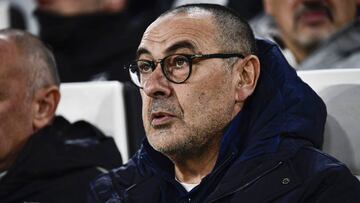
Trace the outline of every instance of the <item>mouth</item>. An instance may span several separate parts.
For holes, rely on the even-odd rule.
[[[309,25],[318,25],[323,23],[327,21],[333,21],[333,17],[330,9],[328,5],[327,5],[322,1],[314,1],[312,2],[305,2],[304,1],[303,6],[295,15],[295,20],[297,21],[301,21],[306,24]]]
[[[151,126],[156,127],[162,126],[170,123],[176,116],[170,113],[166,112],[154,112],[156,113],[151,113],[150,120]]]
[[[38,5],[41,6],[47,6],[51,4],[52,3],[51,0],[37,0]]]

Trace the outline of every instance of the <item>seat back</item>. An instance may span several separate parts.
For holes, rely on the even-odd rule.
[[[88,82],[66,83],[62,83],[60,87],[61,95],[61,99],[56,112],[57,115],[61,115],[68,119],[71,123],[78,120],[85,120],[97,127],[107,135],[113,137],[120,152],[123,160],[125,163],[129,158],[128,142],[126,134],[126,129],[125,108],[123,96],[123,84],[116,81],[105,81],[101,82]]]
[[[2,0],[2,1],[0,0],[0,29],[6,28],[9,27],[10,23],[9,14],[9,2],[6,0]]]
[[[298,71],[298,75],[315,90],[324,101],[326,103],[328,114],[325,126],[323,151],[324,151],[332,155],[347,165],[355,176],[360,177],[360,69],[331,69],[327,70],[320,70]]]

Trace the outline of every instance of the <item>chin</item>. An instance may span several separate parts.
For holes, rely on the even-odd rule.
[[[178,137],[173,137],[174,133],[170,133],[169,132],[165,133],[162,133],[158,134],[158,133],[148,136],[148,140],[151,146],[157,151],[163,154],[170,156],[174,156],[178,154],[182,154],[185,150],[186,152],[188,147],[189,147],[189,143],[185,142],[187,141],[183,139],[181,139],[181,135],[176,136]]]
[[[332,30],[324,29],[322,30],[315,30],[310,33],[300,32],[302,34],[296,38],[297,44],[307,50],[311,50],[310,51],[315,49],[325,40],[333,34],[333,32]]]

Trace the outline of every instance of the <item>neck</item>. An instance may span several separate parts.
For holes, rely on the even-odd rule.
[[[219,152],[220,146],[220,140],[217,142],[207,146],[205,151],[203,151],[200,153],[194,153],[188,156],[172,156],[170,159],[174,162],[175,168],[175,175],[177,179],[181,182],[193,184],[200,183],[202,179],[212,171],[216,163]]]

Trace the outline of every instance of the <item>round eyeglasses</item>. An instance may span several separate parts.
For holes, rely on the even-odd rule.
[[[175,54],[169,55],[161,59],[154,61],[141,59],[137,60],[128,67],[131,79],[134,84],[139,87],[142,88],[145,83],[149,78],[151,74],[156,68],[158,63],[160,63],[161,69],[166,79],[173,83],[179,84],[183,83],[190,77],[192,69],[192,64],[194,59],[199,59],[222,58],[231,58],[235,57],[244,58],[244,55],[239,53],[230,53],[228,54],[196,54],[192,55],[184,54]]]

